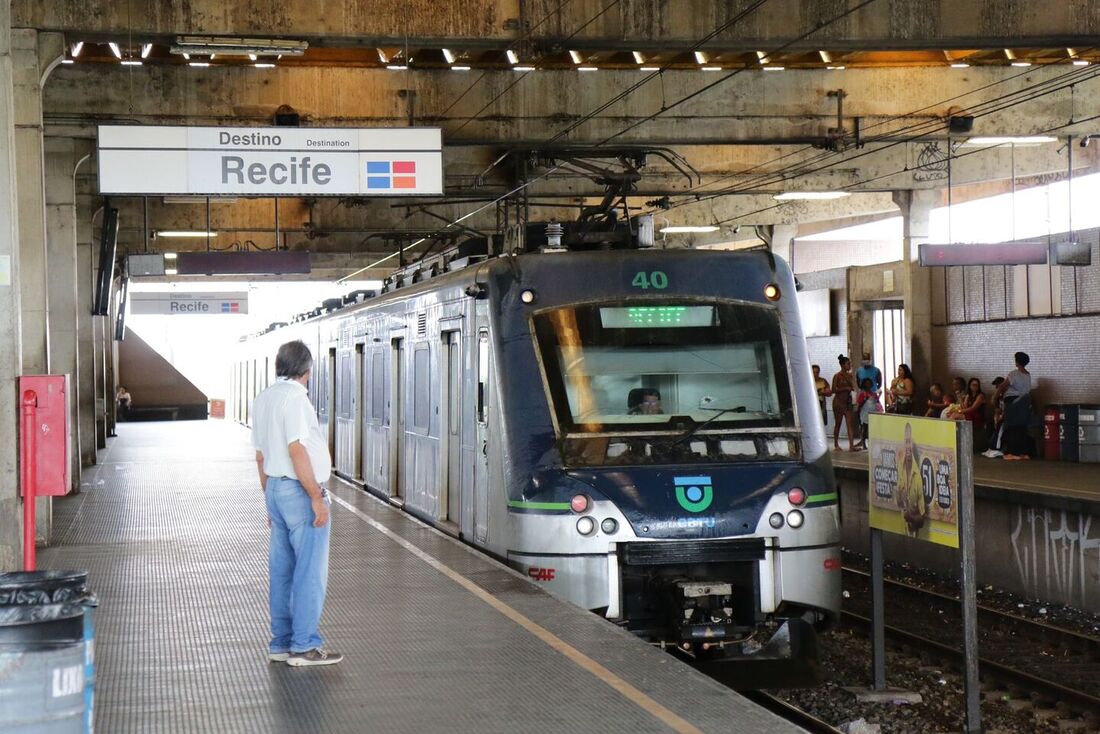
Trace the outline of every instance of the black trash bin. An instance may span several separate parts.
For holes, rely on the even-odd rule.
[[[0,572],[0,731],[24,734],[90,734],[94,728],[94,612],[98,600],[87,589],[87,573],[79,571]]]

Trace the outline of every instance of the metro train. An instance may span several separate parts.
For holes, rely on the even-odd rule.
[[[786,263],[767,252],[633,249],[610,252],[544,252],[454,259],[429,277],[398,278],[384,293],[332,302],[297,321],[243,340],[233,373],[232,414],[249,425],[253,398],[273,377],[277,345],[296,338],[306,342],[316,357],[308,392],[333,449],[338,476],[500,559],[549,590],[650,640],[695,655],[737,660],[795,661],[816,651],[816,635],[837,619],[841,598],[838,497],[799,317],[795,281]]]

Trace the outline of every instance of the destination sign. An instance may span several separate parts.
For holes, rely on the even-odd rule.
[[[142,292],[129,294],[130,312],[134,315],[231,315],[248,313],[248,292]]]
[[[439,128],[261,128],[102,125],[98,129],[98,158],[100,193],[117,195],[286,196],[384,196],[442,194],[442,136]]]

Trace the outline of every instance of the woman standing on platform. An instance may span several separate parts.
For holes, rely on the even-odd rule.
[[[856,388],[855,376],[851,369],[851,361],[846,355],[838,355],[838,361],[841,369],[834,375],[832,382],[834,421],[834,448],[838,451],[842,450],[839,444],[839,433],[842,422],[846,427],[849,443],[849,450],[855,450],[856,439],[852,406],[852,394]]]
[[[892,382],[887,395],[887,412],[909,415],[913,414],[913,396],[915,388],[911,370],[908,365],[903,363],[898,366],[897,376]]]
[[[981,386],[980,379],[971,377],[968,383],[968,391],[962,413],[962,417],[971,422],[974,436],[979,437],[983,436],[985,426],[987,401]]]
[[[996,396],[1004,396],[1004,460],[1026,460],[1030,458],[1027,431],[1027,427],[1030,411],[1031,374],[1026,368],[1030,361],[1029,355],[1023,352],[1017,352],[1014,356],[1016,368],[1008,374],[997,390]]]

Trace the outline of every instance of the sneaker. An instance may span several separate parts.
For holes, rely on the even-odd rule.
[[[291,653],[286,661],[287,665],[296,667],[305,666],[313,666],[330,665],[338,663],[342,661],[343,655],[339,653],[324,650],[320,648],[301,653]]]
[[[269,651],[268,656],[269,662],[286,662],[291,654],[288,651],[278,652]]]
[[[1001,458],[1005,455],[1002,452],[995,449],[990,449],[981,454],[985,457],[993,459],[997,458]]]

